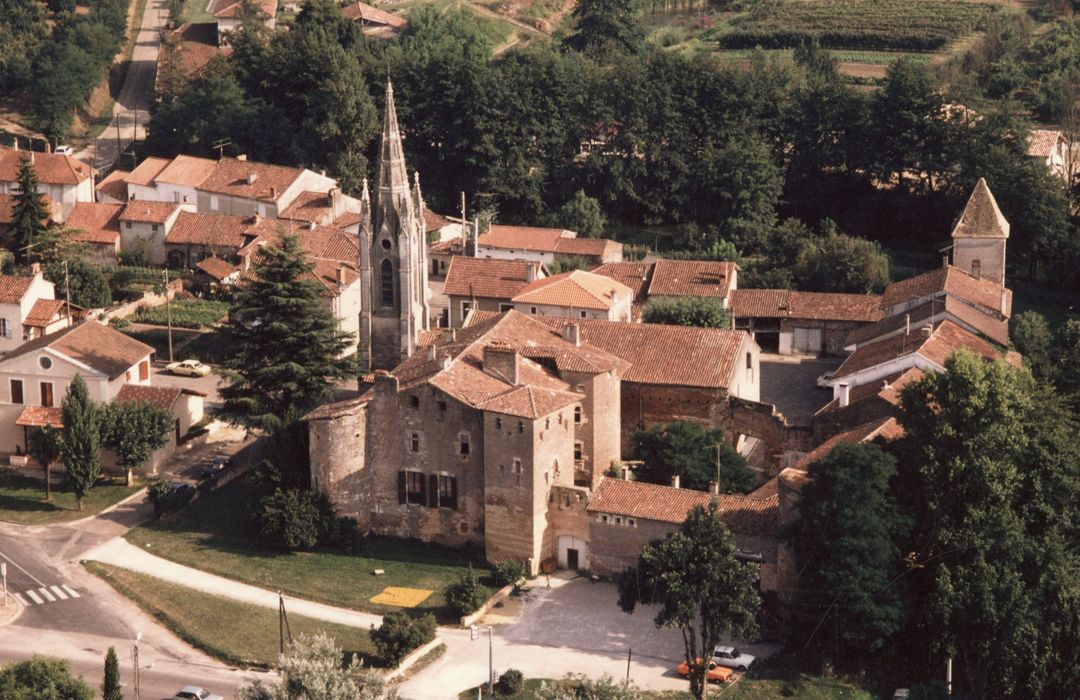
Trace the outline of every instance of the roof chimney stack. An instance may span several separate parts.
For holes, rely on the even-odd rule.
[[[717,481],[709,481],[709,493],[716,495],[719,495],[719,485]]]
[[[849,405],[850,397],[850,384],[845,382],[838,385],[839,393],[838,397],[839,401],[839,407],[843,408]]]
[[[346,285],[346,271],[344,265],[339,265],[337,272],[337,281],[339,285],[344,286]]]
[[[539,263],[527,263],[526,274],[526,282],[534,282],[537,278]]]
[[[426,353],[428,361],[434,361],[436,358],[436,348],[434,344],[426,345]]]
[[[255,184],[257,177],[257,173],[253,172],[249,172],[247,175],[246,181],[249,186]]]
[[[235,157],[236,161],[246,162],[247,160],[247,155],[245,154],[240,154]]]
[[[576,346],[580,346],[581,341],[580,334],[580,325],[576,323],[568,323],[564,325],[563,332],[563,338],[569,342]]]
[[[513,385],[517,386],[519,382],[519,369],[520,357],[514,347],[506,343],[496,341],[486,345],[483,350],[483,368],[486,373],[504,380]]]
[[[676,474],[671,477],[671,486],[676,489],[680,488],[680,475]]]
[[[933,325],[924,325],[921,329],[923,339],[929,339],[933,332]]]

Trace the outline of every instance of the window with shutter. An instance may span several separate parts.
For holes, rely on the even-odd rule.
[[[444,508],[457,510],[457,490],[456,477],[445,475],[439,475],[437,483],[438,489],[438,506]]]
[[[403,504],[407,502],[406,479],[406,471],[398,471],[398,492],[399,504]]]
[[[434,474],[428,476],[429,485],[428,492],[428,498],[426,505],[436,508],[440,506],[439,476]]]

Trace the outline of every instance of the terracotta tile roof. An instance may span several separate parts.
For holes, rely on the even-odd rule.
[[[953,353],[961,349],[966,349],[989,360],[1004,359],[1003,353],[989,343],[952,322],[946,320],[938,323],[929,336],[925,336],[921,328],[915,328],[912,333],[899,335],[861,346],[845,360],[832,376],[831,382],[847,377],[898,358],[917,355],[940,368],[944,367],[945,360]]]
[[[238,268],[222,259],[216,256],[211,256],[200,261],[196,264],[196,268],[204,272],[216,281],[220,282],[233,274],[237,272]]]
[[[34,276],[23,276],[7,275],[0,275],[0,303],[9,304],[18,304],[26,294],[34,280]]]
[[[762,498],[734,495],[716,495],[711,493],[604,477],[590,498],[586,510],[591,513],[602,513],[680,525],[694,506],[707,507],[712,499],[718,502],[722,519],[732,532],[744,534],[775,534],[778,522],[779,501],[777,496]]]
[[[322,259],[313,260],[314,267],[311,274],[325,287],[329,295],[336,296],[341,293],[343,286],[347,287],[355,283],[359,276],[354,263],[346,263],[338,261]],[[339,280],[343,278],[344,284]]]
[[[654,262],[618,262],[603,264],[591,270],[592,273],[605,276],[615,280],[631,289],[634,296],[635,303],[642,304],[646,302],[648,282],[653,270]]]
[[[492,225],[487,232],[479,236],[477,240],[478,246],[506,249],[550,253],[554,253],[559,240],[564,237],[571,237],[571,232],[561,229],[516,226]]]
[[[29,405],[24,407],[19,416],[15,421],[15,425],[23,427],[33,427],[40,428],[48,425],[59,430],[63,428],[62,415],[62,409],[59,407],[51,407],[31,406]]]
[[[531,269],[534,277],[539,274],[538,263],[524,261],[461,257],[455,255],[448,266],[444,288],[444,294],[448,296],[473,297],[510,300],[528,284]]]
[[[164,239],[167,244],[184,245],[200,245],[227,249],[238,250],[247,244],[255,234],[248,233],[251,223],[251,217],[242,217],[219,214],[207,214],[182,211]]]
[[[736,266],[730,262],[699,261],[689,260],[668,260],[662,259],[656,261],[647,295],[714,297],[723,299],[727,297]]]
[[[587,256],[602,258],[622,248],[621,244],[613,240],[594,238],[561,238],[556,241],[554,252],[558,255],[577,256]]]
[[[733,291],[729,305],[732,316],[738,318],[786,318],[866,322],[876,321],[884,316],[881,307],[881,296],[874,295],[807,292],[777,289],[738,289]]]
[[[360,206],[360,201],[346,195],[340,195],[343,201],[342,208],[337,218],[333,218],[333,212],[329,193],[324,192],[304,191],[297,196],[287,208],[279,214],[279,219],[286,219],[314,223],[323,226],[332,226],[338,228],[343,228],[360,222],[361,216],[357,210]]]
[[[240,0],[213,0],[207,10],[214,17],[221,19],[241,18],[241,12],[243,4]],[[265,19],[273,18],[277,12],[278,0],[255,0],[255,5],[260,16]]]
[[[1001,345],[1009,345],[1007,320],[989,315],[952,296],[932,299],[901,314],[896,314],[866,326],[853,330],[845,341],[845,346],[859,345],[873,340],[887,334],[901,332],[909,323],[914,327],[925,325],[932,317],[946,313],[959,323]]]
[[[10,149],[2,149],[0,153],[0,182],[16,182],[22,157],[26,156],[32,158],[33,168],[41,184],[74,186],[92,177],[95,172],[90,166],[72,157],[51,153],[44,153]]]
[[[452,223],[449,219],[442,215],[436,213],[430,210],[425,207],[423,212],[425,225],[425,231],[429,232],[440,229]]]
[[[1008,237],[1010,225],[1001,212],[984,178],[980,178],[975,187],[952,233],[952,237]]]
[[[948,265],[889,285],[885,290],[881,300],[882,309],[888,310],[893,307],[915,300],[942,294],[948,294],[973,304],[1001,312],[1003,293],[1005,298],[1005,311],[1004,316],[1008,317],[1011,307],[1012,291],[986,278],[977,278],[958,268]]]
[[[876,382],[871,382],[849,389],[849,406],[853,405],[871,398],[880,398],[897,407],[900,401],[900,392],[907,384],[918,381],[926,374],[916,366],[902,371],[889,375]],[[834,399],[817,411],[814,415],[822,415],[831,411],[840,410],[839,399]]]
[[[13,209],[15,202],[14,195],[8,194],[0,194],[0,224],[9,224],[13,223]]]
[[[158,66],[158,77],[157,90],[161,89],[161,78],[169,71],[176,71],[178,75],[189,79],[197,76],[202,72],[212,59],[218,56],[229,56],[232,52],[231,46],[220,46],[218,35],[218,23],[186,23],[163,35]]]
[[[195,188],[199,187],[210,175],[214,170],[218,162],[212,159],[183,155],[179,155],[166,164],[152,178],[153,182],[161,182]],[[137,168],[135,173],[139,173]]]
[[[518,345],[514,348],[520,355],[536,362],[541,365],[552,364],[560,371],[566,371],[586,373],[594,373],[602,371],[579,354],[572,353],[557,347],[545,347],[522,345]]]
[[[28,342],[0,359],[0,364],[46,347],[102,373],[110,378],[115,378],[149,356],[153,352],[153,348],[127,335],[93,320],[89,320]]]
[[[73,237],[77,242],[97,244],[108,244],[115,245],[119,239],[120,231],[119,218],[126,205],[120,204],[94,203],[78,202],[74,206],[66,222],[67,228],[77,231]]]
[[[630,383],[727,389],[738,359],[740,350],[747,335],[744,331],[639,323],[630,323],[588,319],[573,319],[580,328],[582,341],[608,352],[628,362],[632,366],[622,376],[623,381]],[[570,320],[556,317],[534,317],[559,333]]]
[[[119,216],[119,221],[130,221],[144,223],[164,224],[180,207],[180,203],[137,200],[132,200],[125,205]]]
[[[479,402],[477,407],[486,411],[535,420],[583,400],[584,396],[576,393],[552,390],[530,386],[518,386],[504,393]]]
[[[320,420],[330,420],[354,413],[361,407],[367,404],[372,398],[369,393],[363,396],[326,404],[322,405],[303,416],[301,420],[305,421]]]
[[[260,219],[257,224],[249,227],[249,233],[258,235],[263,241],[275,244],[279,243],[282,235],[287,234],[295,235],[301,245],[311,258],[330,260],[341,262],[354,266],[358,264],[359,254],[359,240],[357,235],[336,228],[317,226],[313,228],[284,226],[280,220]]]
[[[99,182],[94,189],[98,192],[121,202],[126,202],[128,198],[127,193],[127,180],[131,177],[132,173],[128,171],[119,170],[115,170]]]
[[[1030,132],[1027,145],[1027,155],[1034,157],[1049,158],[1057,148],[1058,142],[1064,138],[1062,132],[1058,130],[1037,129]]]
[[[153,405],[167,412],[171,413],[176,402],[184,392],[180,387],[135,385],[131,384],[124,384],[116,395],[115,400],[124,403],[139,403]]]
[[[850,430],[833,436],[803,456],[789,468],[799,471],[806,472],[811,464],[824,458],[840,444],[869,442],[878,438],[889,440],[895,439],[903,435],[903,430],[894,417],[889,417],[858,426]]]
[[[608,277],[578,270],[535,280],[524,287],[511,299],[516,303],[526,303],[607,311],[622,300],[632,297],[632,292],[628,287]]]
[[[165,158],[151,157],[147,157],[132,171],[124,178],[126,183],[148,186],[153,186],[155,180],[173,161]],[[185,158],[184,156],[178,156],[176,159]],[[127,199],[126,195],[123,199]]]
[[[233,158],[224,158],[215,162],[215,166],[208,176],[198,185],[199,189],[208,192],[238,197],[246,199],[276,202],[290,185],[297,180],[304,171],[300,168],[290,167],[250,161],[244,161]],[[249,185],[249,180],[253,175],[254,181]]]
[[[429,246],[429,254],[447,254],[460,256],[464,254],[464,242],[463,238],[459,236],[447,240],[434,243]]]
[[[63,317],[65,302],[61,300],[39,299],[32,306],[23,322],[24,325],[40,328],[47,327],[50,323]]]
[[[355,21],[360,21],[365,24],[378,24],[398,28],[408,27],[408,21],[402,17],[361,2],[354,2],[341,9],[342,17]]]

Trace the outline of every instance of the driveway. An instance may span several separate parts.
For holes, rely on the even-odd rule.
[[[800,426],[811,426],[815,413],[832,399],[831,389],[822,389],[816,385],[816,379],[823,373],[835,370],[842,362],[842,358],[823,358],[762,354],[760,359],[761,373],[761,402],[775,404],[791,425]]]
[[[546,589],[542,578],[535,581],[531,599],[524,603],[512,622],[494,625],[490,636],[496,673],[514,668],[522,671],[526,677],[559,679],[569,673],[580,673],[596,678],[606,674],[618,679],[627,678],[629,657],[629,677],[640,688],[654,690],[686,690],[689,684],[673,671],[683,656],[682,634],[676,629],[657,629],[653,623],[656,607],[639,608],[632,614],[623,613],[617,605],[617,591],[614,584],[565,575],[552,578],[552,589]],[[401,686],[401,696],[409,700],[431,700],[455,698],[459,692],[486,682],[488,671],[488,626],[482,623],[481,639],[472,642],[467,631],[439,630],[448,648],[443,656]],[[753,654],[766,655],[775,651],[775,646],[739,644]]]
[[[152,373],[151,384],[155,386],[178,387],[184,389],[190,389],[203,392],[207,395],[203,402],[206,409],[216,409],[221,407],[221,401],[218,384],[221,378],[212,372],[204,377],[198,377],[176,376],[165,372],[163,367],[152,367]]]

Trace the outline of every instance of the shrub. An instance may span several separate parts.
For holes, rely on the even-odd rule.
[[[157,481],[148,488],[148,496],[154,507],[156,517],[160,517],[165,514],[179,509],[189,503],[194,495],[194,489],[188,488],[176,489],[166,481]]]
[[[500,586],[504,586],[515,583],[526,576],[526,567],[522,562],[515,560],[504,560],[497,563],[494,574],[496,585]]]
[[[264,536],[290,549],[305,549],[310,548],[325,540],[332,530],[334,519],[333,509],[325,495],[315,492],[292,489],[288,490],[277,489],[273,494],[262,499],[259,516]]]
[[[496,689],[500,695],[513,695],[521,691],[524,686],[524,677],[521,671],[514,669],[509,669],[502,673],[497,684]]]
[[[336,547],[346,552],[353,554],[359,554],[363,548],[363,533],[360,532],[356,519],[349,517],[339,517],[335,520],[331,539],[331,543]]]
[[[398,666],[409,652],[434,639],[436,626],[434,615],[428,614],[418,617],[412,615],[405,611],[396,611],[384,616],[382,624],[370,633],[371,638],[379,655],[388,666]]]
[[[445,595],[448,606],[459,616],[469,615],[481,607],[486,600],[487,594],[470,564],[466,573],[456,582],[447,587]]]

